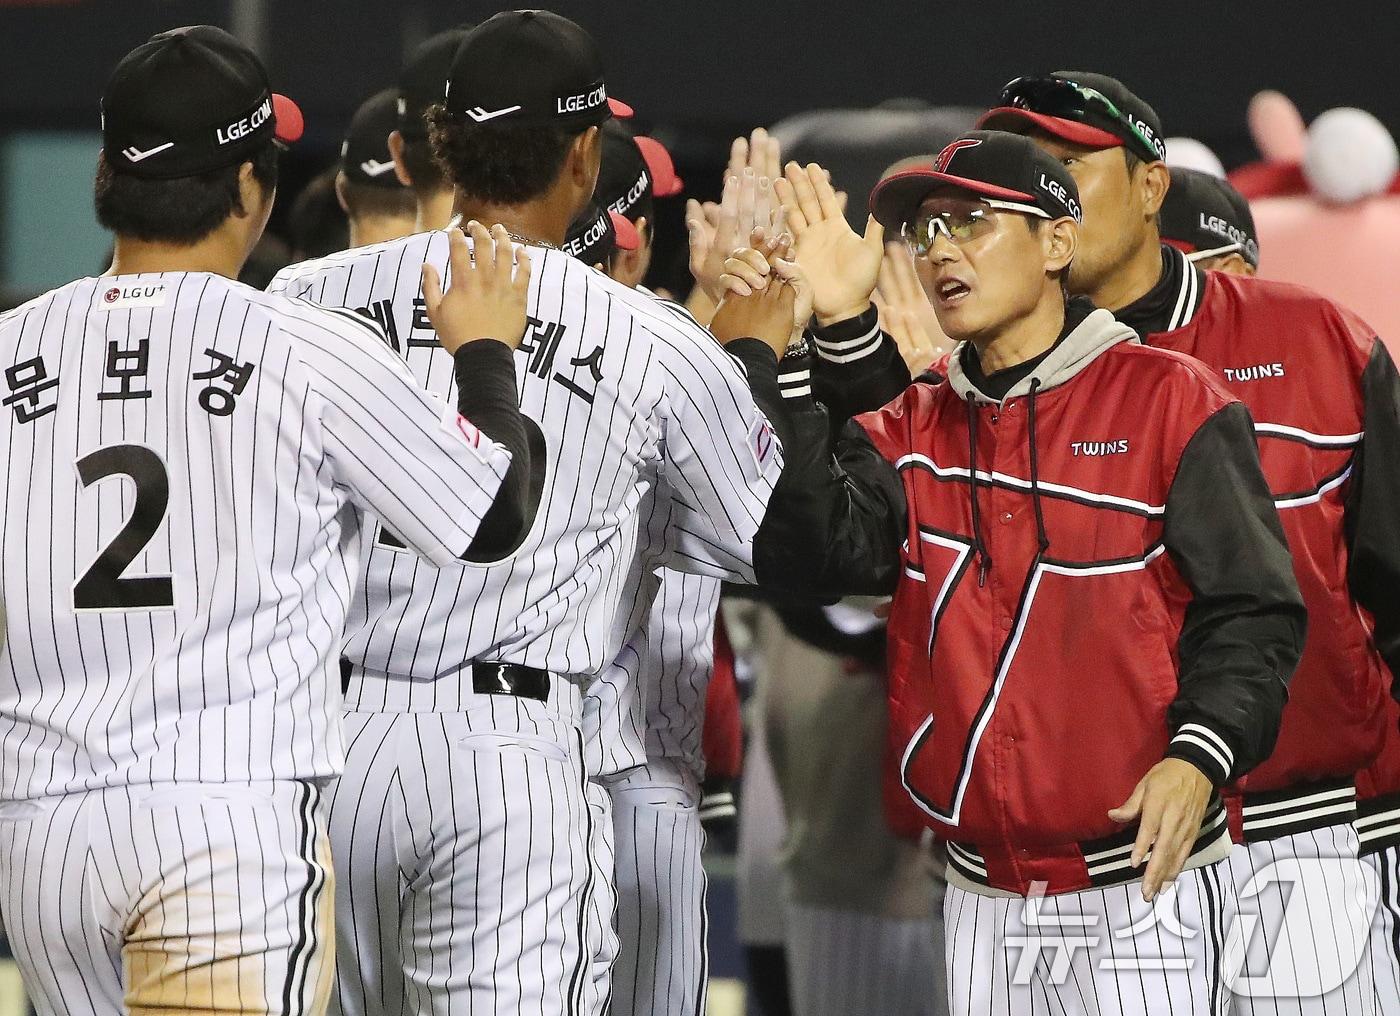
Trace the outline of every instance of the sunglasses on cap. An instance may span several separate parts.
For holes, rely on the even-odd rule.
[[[1044,115],[1093,124],[1110,123],[1116,131],[1126,132],[1125,143],[1148,162],[1162,161],[1166,158],[1164,144],[1151,135],[1099,90],[1067,79],[1043,77],[1021,77],[1012,80],[1001,91],[1001,104]]]
[[[1049,215],[1040,209],[1030,205],[992,199],[976,200],[949,198],[931,203],[922,208],[911,221],[901,226],[901,236],[913,255],[917,257],[927,257],[937,237],[941,232],[953,245],[961,246],[991,234],[996,229],[996,212],[1012,212],[1049,220]]]

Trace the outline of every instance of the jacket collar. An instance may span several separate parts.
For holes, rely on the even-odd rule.
[[[1123,342],[1138,342],[1137,334],[1130,328],[1118,321],[1107,310],[1097,309],[1086,315],[1045,357],[1038,366],[1009,390],[1005,398],[1027,395],[1036,381],[1037,391],[1045,391],[1067,383],[1110,348]],[[965,342],[959,344],[948,358],[948,382],[961,401],[966,401],[970,395],[979,404],[995,403],[973,385],[961,363]]]
[[[1201,306],[1208,282],[1207,273],[1189,260],[1183,252],[1164,244],[1161,248],[1162,271],[1158,281],[1148,292],[1128,306],[1119,309],[1114,315],[1122,322],[1132,328],[1142,337],[1172,331],[1190,323]]]

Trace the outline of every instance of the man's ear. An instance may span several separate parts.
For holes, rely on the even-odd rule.
[[[1139,166],[1137,170],[1135,184],[1139,191],[1144,214],[1155,219],[1160,211],[1171,183],[1170,170],[1164,162],[1154,162]]]
[[[1062,217],[1051,222],[1042,230],[1047,272],[1057,272],[1066,269],[1072,261],[1077,250],[1079,225],[1072,217]]]
[[[242,218],[261,212],[263,201],[272,201],[272,195],[265,193],[265,189],[255,176],[252,162],[245,162],[240,165],[238,177],[240,204],[231,212],[234,216]]]
[[[413,183],[404,158],[405,141],[400,131],[396,129],[389,134],[388,141],[388,148],[394,163],[396,177],[404,187],[412,187]]]
[[[645,274],[646,264],[645,248],[634,250],[616,250],[611,256],[607,274],[616,281],[630,288],[634,288],[640,284]]]
[[[334,188],[339,206],[348,216],[350,214],[350,210],[346,195],[346,188],[348,183],[348,179],[343,171],[337,173],[334,183]]]
[[[576,137],[571,145],[568,161],[568,170],[575,185],[591,196],[595,187],[601,163],[601,135],[598,127],[592,125]]]

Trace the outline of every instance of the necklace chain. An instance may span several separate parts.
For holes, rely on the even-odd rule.
[[[525,237],[506,228],[507,237],[521,244],[539,246],[554,250],[562,250],[559,246],[544,240]],[[447,223],[447,228],[465,228],[461,214],[455,216]]]

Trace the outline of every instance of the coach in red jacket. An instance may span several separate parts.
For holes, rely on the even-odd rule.
[[[1224,815],[1215,791],[1268,755],[1302,641],[1304,616],[1279,522],[1261,474],[1247,412],[1195,360],[1141,346],[1132,331],[1083,301],[1066,301],[1061,288],[1078,242],[1079,203],[1074,181],[1059,164],[1012,134],[974,131],[946,148],[935,167],[885,180],[872,199],[877,218],[903,228],[930,265],[939,324],[960,343],[943,384],[915,384],[890,406],[846,425],[833,445],[825,413],[812,401],[778,396],[775,354],[757,342],[732,343],[784,444],[787,464],[754,547],[760,584],[820,595],[891,592],[891,720],[907,744],[900,766],[907,791],[950,842],[949,969],[953,1012],[1026,1012],[1032,999],[1071,990],[1043,964],[1021,970],[1022,936],[1048,937],[1021,896],[1053,895],[1059,926],[1072,936],[1097,923],[1098,936],[1070,962],[1081,990],[1132,991],[1152,1014],[1193,1003],[1203,1012],[1219,1006],[1220,887],[1212,866],[1229,852]],[[1161,935],[1148,900],[1175,877],[1177,918],[1195,934]]]
[[[1085,202],[1084,244],[1070,286],[1110,310],[1152,346],[1186,353],[1205,362],[1253,414],[1263,467],[1284,524],[1311,625],[1275,750],[1231,801],[1238,848],[1229,865],[1238,890],[1281,859],[1298,859],[1300,880],[1265,884],[1255,903],[1266,927],[1276,927],[1292,893],[1302,934],[1255,934],[1248,972],[1261,972],[1268,950],[1273,972],[1352,964],[1353,883],[1343,888],[1333,858],[1356,855],[1354,775],[1378,756],[1387,721],[1385,669],[1400,666],[1400,385],[1394,364],[1372,328],[1328,299],[1294,286],[1203,271],[1178,251],[1160,245],[1156,218],[1168,185],[1160,123],[1151,107],[1113,78],[1080,72],[1058,72],[1052,76],[1011,81],[982,124],[1025,132],[1075,176]],[[1300,1000],[1297,1011],[1371,1013],[1370,966],[1364,959],[1357,975],[1337,989]],[[1244,1012],[1257,1011],[1251,998],[1236,999]]]

